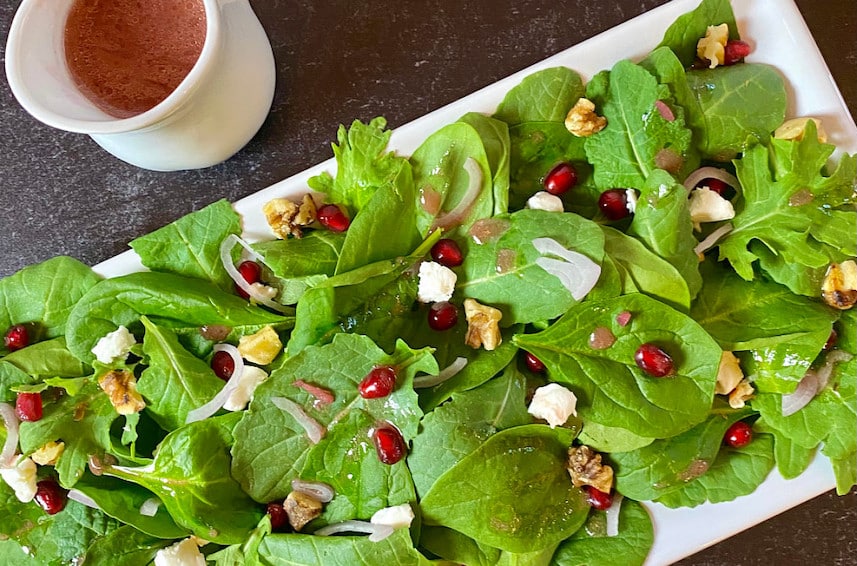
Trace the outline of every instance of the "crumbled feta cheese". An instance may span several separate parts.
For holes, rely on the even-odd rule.
[[[257,295],[265,299],[272,300],[276,297],[278,293],[278,289],[264,284],[263,283],[256,282],[249,285]],[[251,301],[253,298],[251,295]]]
[[[559,197],[545,191],[539,191],[529,198],[526,203],[526,208],[530,209],[547,211],[552,212],[564,212],[564,207],[562,201]]]
[[[628,211],[632,214],[634,214],[636,210],[636,206],[638,201],[638,197],[637,193],[635,189],[626,189],[626,207]]]
[[[698,189],[694,189],[691,194],[689,204],[690,215],[696,229],[700,231],[700,223],[721,221],[731,219],[735,217],[735,211],[731,202],[723,197],[715,191],[713,191],[706,187],[703,187]]]
[[[551,428],[563,425],[571,415],[577,415],[576,407],[577,399],[575,394],[558,383],[551,383],[537,389],[528,408],[528,413],[535,417],[546,420]]]
[[[24,503],[31,501],[35,496],[37,489],[37,467],[34,461],[30,457],[19,460],[14,467],[6,468],[0,468],[0,476],[14,492],[18,500]]]
[[[728,41],[729,32],[728,25],[724,23],[718,26],[708,26],[705,37],[700,39],[697,44],[697,56],[701,59],[709,62],[709,68],[713,69],[719,65],[723,65],[725,58],[725,47]]]
[[[226,410],[235,412],[245,409],[249,401],[253,399],[254,393],[259,384],[266,380],[268,375],[265,371],[260,368],[253,366],[245,365],[237,386],[228,397],[223,407]]]
[[[564,124],[569,132],[578,137],[588,137],[602,130],[607,124],[607,118],[598,115],[595,111],[595,104],[591,101],[585,98],[579,98],[575,104],[568,113],[565,119]]]
[[[447,301],[452,297],[457,279],[457,275],[449,268],[435,262],[424,262],[420,264],[419,273],[418,300],[423,303],[427,303]]]
[[[410,504],[405,503],[400,505],[384,508],[379,510],[373,514],[370,520],[371,524],[391,526],[394,529],[409,528],[414,518],[414,514]]]
[[[195,539],[191,537],[174,544],[157,552],[154,559],[154,566],[205,566],[205,558],[199,550]]]
[[[93,347],[91,351],[99,362],[106,364],[110,364],[120,359],[124,360],[131,349],[136,343],[134,336],[129,332],[125,326],[121,326],[116,330],[109,333],[98,340],[97,344]]]
[[[269,365],[283,349],[283,345],[277,333],[270,324],[257,332],[251,335],[241,337],[237,348],[241,357],[252,363],[262,365]]]

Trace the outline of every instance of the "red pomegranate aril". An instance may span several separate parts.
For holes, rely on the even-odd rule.
[[[243,261],[237,268],[242,277],[247,283],[252,284],[259,282],[261,275],[261,267],[256,262],[247,260],[249,261]],[[235,289],[238,294],[247,300],[250,296],[240,287],[236,283]]]
[[[632,214],[628,207],[628,199],[626,189],[611,189],[602,192],[599,198],[598,203],[599,208],[602,212],[609,220],[614,221],[624,219]]]
[[[742,421],[738,421],[728,428],[724,436],[724,442],[728,445],[734,448],[741,448],[748,445],[752,440],[752,429],[750,425]]]
[[[224,351],[219,351],[214,353],[211,360],[211,367],[217,377],[225,381],[227,381],[232,375],[235,369],[235,362],[230,354]]]
[[[393,390],[395,386],[397,377],[395,369],[390,366],[377,366],[370,371],[359,384],[358,389],[360,396],[366,399],[382,398],[388,396]]]
[[[38,482],[36,493],[34,498],[37,504],[49,515],[55,515],[64,509],[68,499],[67,494],[68,492],[64,489],[53,479],[46,479]]]
[[[588,485],[585,487],[589,504],[594,508],[600,510],[606,510],[612,506],[613,502],[613,497],[611,493],[606,493]]]
[[[464,259],[463,254],[458,244],[452,239],[445,238],[438,241],[431,249],[430,253],[434,261],[446,267],[455,267],[461,265]]]
[[[555,195],[561,195],[567,192],[577,184],[577,173],[574,167],[570,163],[564,162],[555,166],[545,177],[543,183],[545,190],[549,193]]]
[[[724,48],[724,65],[732,65],[741,61],[751,53],[752,49],[748,43],[740,40],[729,40]]]
[[[283,530],[288,523],[288,516],[282,503],[271,502],[266,505],[266,513],[270,519],[272,531],[277,532]]]
[[[18,393],[16,400],[16,414],[21,421],[33,422],[38,421],[43,417],[43,405],[40,393]]]
[[[458,318],[458,311],[455,305],[447,301],[442,301],[431,305],[428,311],[428,324],[431,329],[437,331],[443,331],[451,329],[457,324]]]
[[[389,424],[383,424],[375,429],[372,436],[378,458],[384,464],[392,465],[400,461],[405,456],[407,449],[404,439],[398,429]]]
[[[651,343],[644,343],[639,347],[635,353],[635,361],[638,367],[653,377],[664,377],[672,375],[675,369],[672,358],[663,350],[657,346]]]
[[[350,227],[350,220],[338,205],[332,204],[327,204],[318,209],[317,214],[317,219],[322,226],[333,232],[344,232]]]
[[[29,345],[30,340],[29,336],[29,332],[26,326],[21,324],[17,324],[10,327],[7,331],[4,338],[5,345],[8,350],[13,351],[19,350]]]
[[[705,178],[696,185],[697,188],[706,187],[715,192],[725,199],[731,200],[736,194],[735,189],[723,180],[715,178]]]
[[[543,362],[539,358],[532,354],[528,352],[524,352],[524,362],[527,367],[531,372],[540,374],[545,372],[546,368]]]

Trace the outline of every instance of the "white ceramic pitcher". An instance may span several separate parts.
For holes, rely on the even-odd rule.
[[[147,169],[167,171],[208,167],[226,160],[247,144],[263,123],[272,105],[275,82],[275,65],[270,43],[248,0],[203,0],[206,16],[206,37],[200,57],[187,76],[167,98],[146,112],[124,119],[118,119],[103,112],[77,89],[68,69],[64,51],[65,23],[74,0],[23,0],[15,16],[9,33],[6,54],[6,73],[13,93],[23,107],[37,119],[55,128],[87,134],[110,153],[129,163]]]

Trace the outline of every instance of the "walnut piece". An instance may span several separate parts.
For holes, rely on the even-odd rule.
[[[286,239],[290,236],[302,238],[302,228],[309,226],[316,220],[317,210],[311,195],[305,194],[300,204],[285,198],[275,198],[264,205],[263,212],[272,231],[281,239]]]
[[[322,513],[322,503],[308,494],[300,492],[292,491],[287,497],[283,504],[286,513],[290,524],[295,531],[300,531],[303,527]]]
[[[784,140],[802,140],[805,132],[806,127],[809,121],[815,122],[817,140],[822,143],[826,143],[828,138],[820,119],[808,117],[801,117],[792,119],[785,122],[776,129],[774,133],[774,138]]]
[[[697,56],[701,59],[709,62],[709,68],[712,69],[724,63],[725,53],[725,47],[727,43],[729,35],[728,25],[724,23],[718,26],[708,26],[705,37],[700,39],[697,44]]]
[[[98,382],[101,389],[105,391],[118,414],[123,415],[128,415],[140,412],[144,409],[146,405],[141,395],[137,392],[136,385],[136,378],[133,373],[127,370],[112,370],[99,378]]]
[[[249,362],[260,365],[269,365],[283,349],[283,345],[278,334],[269,324],[254,334],[241,337],[237,348],[241,356]]]
[[[747,401],[754,397],[755,390],[747,379],[743,379],[734,389],[729,395],[729,404],[731,408],[738,409],[743,408],[746,401]]]
[[[607,118],[595,114],[595,106],[593,102],[585,98],[580,98],[571,109],[568,113],[565,120],[565,125],[569,132],[578,137],[588,137],[602,130],[607,124]]]
[[[857,263],[853,260],[847,260],[840,264],[836,263],[832,263],[828,268],[822,284],[822,295],[825,301],[828,305],[841,310],[847,310],[854,306],[857,301]]]
[[[465,315],[468,323],[468,328],[465,338],[465,344],[475,349],[482,347],[489,352],[496,349],[503,340],[498,326],[503,314],[497,309],[489,306],[483,305],[472,299],[465,299],[464,304]]]
[[[64,451],[65,445],[63,441],[50,441],[31,454],[31,459],[37,464],[43,466],[54,466]]]
[[[578,447],[572,446],[568,448],[567,470],[575,487],[580,487],[584,485],[589,485],[605,493],[610,493],[613,483],[613,471],[610,466],[601,464],[601,455],[584,444]]]
[[[739,364],[739,361],[731,351],[724,351],[722,354],[718,371],[715,391],[717,394],[726,395],[733,391],[744,378],[743,372]]]

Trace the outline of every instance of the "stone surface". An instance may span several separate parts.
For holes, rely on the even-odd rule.
[[[8,275],[24,266],[60,254],[70,254],[92,265],[127,249],[128,241],[222,197],[235,201],[331,156],[329,146],[339,124],[383,114],[394,128],[665,2],[662,0],[496,0],[396,2],[388,0],[362,1],[259,0],[252,2],[270,36],[278,66],[278,87],[272,113],[254,140],[229,162],[206,170],[176,173],[152,173],[124,164],[102,151],[86,136],[55,131],[30,118],[13,99],[3,74],[0,100],[0,276]],[[857,507],[854,492],[844,497],[824,495],[681,562],[688,565],[829,564],[856,564]],[[857,109],[857,15],[853,0],[797,0],[853,115]],[[0,2],[0,49],[4,50],[9,26],[18,2]]]

